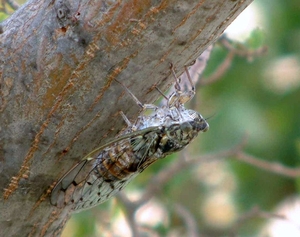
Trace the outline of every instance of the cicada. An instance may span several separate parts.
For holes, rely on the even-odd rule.
[[[136,176],[148,167],[152,163],[184,148],[197,136],[199,132],[206,132],[209,126],[205,119],[198,112],[184,108],[184,104],[194,96],[195,90],[187,68],[185,70],[192,88],[185,93],[181,89],[179,80],[176,76],[173,66],[170,67],[175,80],[175,92],[168,97],[165,105],[159,106],[151,104],[142,104],[132,93],[128,88],[118,81],[138,105],[144,110],[149,109],[153,110],[153,114],[145,115],[142,111],[134,123],[131,123],[123,113],[120,113],[128,126],[118,137],[91,152],[81,161],[74,166],[58,181],[51,194],[51,204],[60,207],[71,204],[74,211],[78,211],[90,208],[99,204],[109,199],[122,189]]]

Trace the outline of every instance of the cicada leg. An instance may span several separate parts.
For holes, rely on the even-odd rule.
[[[149,109],[156,111],[159,107],[153,104],[144,104],[141,102],[139,100],[125,85],[116,79],[114,80],[119,83],[127,92],[133,99],[137,105],[141,108],[142,108],[142,111]],[[139,118],[136,120],[134,124],[131,123],[125,114],[121,111],[120,112],[120,113],[122,117],[126,123],[128,127],[131,131],[136,131],[137,129],[136,124],[138,123],[139,119]]]
[[[144,104],[138,100],[138,99],[125,85],[116,79],[114,80],[119,83],[119,84],[123,86],[123,87],[127,92],[133,99],[136,103],[138,106],[142,108],[142,110],[150,109],[155,110],[159,108],[156,105],[152,104]]]
[[[185,92],[182,91],[180,85],[180,80],[176,75],[173,64],[172,63],[170,67],[174,80],[175,78],[175,92],[172,94],[168,100],[168,105],[169,107],[173,107],[174,106],[178,108],[179,106],[184,104],[190,100],[192,99],[195,94],[195,87],[193,83],[190,75],[188,70],[188,66],[185,66],[185,71],[187,74],[188,79],[192,88],[189,91]]]

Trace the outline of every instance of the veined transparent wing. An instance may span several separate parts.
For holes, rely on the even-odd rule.
[[[102,151],[111,147],[118,146],[118,150],[120,151],[128,149],[134,149],[134,147],[127,147],[132,145],[132,141],[137,137],[151,132],[155,133],[159,132],[162,128],[161,126],[156,126],[124,134],[117,138],[110,141],[104,145],[97,148],[84,157],[83,160],[78,163],[74,166],[61,178],[59,180],[52,191],[50,201],[52,205],[60,207],[68,205],[74,205],[74,210],[80,210],[89,208],[105,201],[113,196],[130,182],[138,173],[138,172],[126,174],[126,178],[116,178],[111,180],[107,178],[108,174],[102,175],[96,168],[99,157]],[[109,173],[110,167],[114,167],[114,163],[118,161],[114,159],[113,155],[109,155],[106,159],[110,161],[105,161],[105,168]],[[110,171],[114,173],[114,170]]]

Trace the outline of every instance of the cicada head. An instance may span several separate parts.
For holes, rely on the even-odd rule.
[[[206,119],[203,118],[202,115],[195,111],[191,110],[187,110],[191,119],[191,120],[187,122],[190,123],[193,128],[192,130],[196,132],[198,134],[200,132],[205,132],[209,130],[209,125],[206,120]]]
[[[209,130],[209,125],[206,121],[202,116],[202,115],[192,110],[186,110],[184,114],[182,114],[184,120],[165,127],[165,131],[160,141],[159,145],[160,149],[165,155],[176,152],[182,149],[188,145],[200,132],[205,132]]]

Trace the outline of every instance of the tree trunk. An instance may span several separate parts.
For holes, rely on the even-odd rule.
[[[120,109],[131,119],[136,118],[139,108],[114,79],[121,81],[144,103],[151,103],[160,96],[155,87],[165,90],[172,82],[169,69],[169,63],[173,63],[179,73],[183,72],[183,66],[189,64],[217,39],[224,30],[252,0],[235,0],[185,1],[179,0],[157,1],[135,0],[112,1],[62,0],[30,0],[4,23],[0,32],[0,112],[0,187],[3,192],[0,201],[1,236],[59,236],[63,227],[69,216],[68,208],[60,209],[50,205],[49,196],[55,182],[71,167],[88,153],[114,136],[126,125],[119,113]]]

